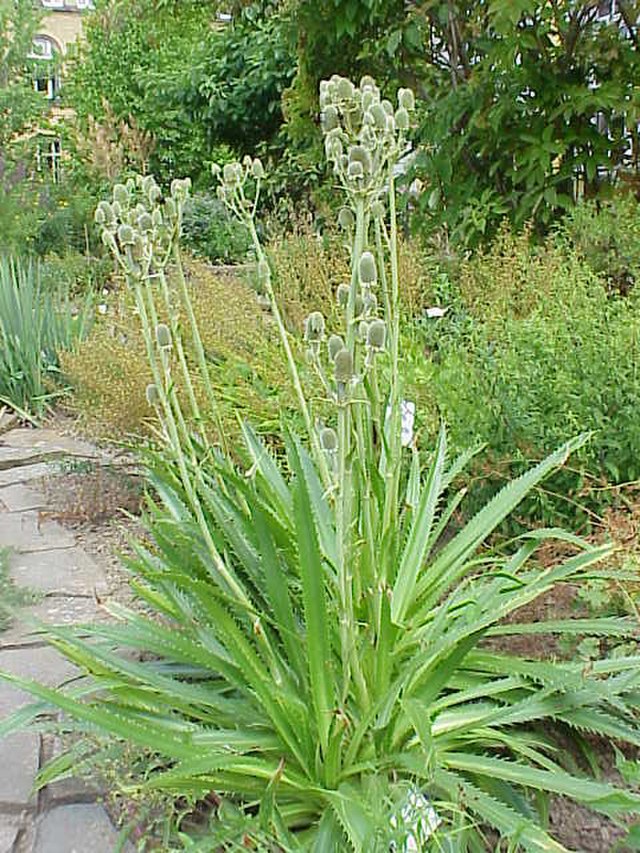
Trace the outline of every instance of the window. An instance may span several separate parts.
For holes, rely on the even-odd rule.
[[[39,142],[36,151],[36,159],[38,171],[49,175],[54,183],[59,183],[61,179],[61,163],[62,153],[60,140],[56,138],[43,137]]]
[[[77,0],[77,9],[93,9],[94,5],[93,0]]]
[[[42,5],[47,8],[64,8],[65,3],[64,0],[42,0]]]
[[[55,63],[56,48],[52,39],[43,35],[38,35],[33,39],[32,50],[28,58],[35,60],[33,85],[36,92],[42,93],[48,100],[54,100],[57,95],[59,87],[59,80]]]

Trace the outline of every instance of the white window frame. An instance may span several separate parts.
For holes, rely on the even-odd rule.
[[[41,137],[36,148],[36,163],[38,172],[44,172],[46,168],[50,172],[52,181],[57,184],[61,182],[62,174],[61,164],[62,158],[62,149],[60,139],[55,137]]]
[[[49,8],[56,9],[64,8],[65,0],[41,0],[42,4],[45,8]]]

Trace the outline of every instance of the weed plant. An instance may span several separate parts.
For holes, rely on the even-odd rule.
[[[623,617],[517,623],[505,619],[558,584],[607,576],[597,563],[609,552],[561,531],[542,530],[514,541],[499,554],[478,549],[534,486],[560,466],[585,439],[572,440],[502,490],[455,533],[448,526],[464,495],[450,488],[466,459],[449,460],[442,430],[424,468],[403,390],[394,163],[405,151],[414,95],[400,89],[396,106],[382,97],[371,77],[358,86],[337,76],[323,83],[320,93],[327,158],[344,198],[341,223],[351,236],[350,277],[336,288],[341,326],[331,331],[319,310],[309,313],[304,327],[307,358],[323,386],[324,421],[318,421],[316,401],[306,395],[294,349],[275,299],[269,263],[254,225],[264,167],[257,159],[224,166],[219,195],[250,232],[261,281],[283,346],[301,416],[301,437],[283,425],[286,460],[276,460],[245,423],[244,465],[229,455],[224,432],[213,434],[191,387],[199,373],[214,419],[219,411],[188,293],[179,275],[174,290],[165,273],[170,258],[181,268],[178,236],[189,185],[178,180],[164,196],[151,176],[114,187],[113,200],[98,207],[98,222],[133,291],[154,380],[146,391],[162,422],[164,450],[147,455],[149,477],[157,496],[147,513],[155,546],[138,545],[132,565],[134,588],[153,613],[146,615],[112,606],[118,624],[50,629],[51,642],[92,676],[85,686],[56,691],[14,676],[3,676],[67,713],[70,726],[97,730],[156,753],[138,788],[212,805],[209,826],[199,839],[181,836],[186,850],[239,849],[333,851],[483,851],[486,827],[493,827],[511,851],[564,851],[544,826],[548,794],[563,795],[614,817],[640,810],[639,795],[567,770],[553,733],[557,728],[591,732],[639,745],[636,711],[640,658],[634,654],[582,664],[522,658],[483,643],[488,638],[545,634],[629,637],[634,623]],[[536,564],[536,551],[549,536],[573,546],[574,555],[549,567]],[[180,305],[194,342],[195,366],[186,361],[175,306]],[[41,714],[40,704],[4,722],[3,732]],[[126,646],[154,655],[141,661],[121,652]],[[176,394],[174,377],[180,375],[187,391],[184,405]],[[158,322],[160,307],[172,308],[168,323]]]

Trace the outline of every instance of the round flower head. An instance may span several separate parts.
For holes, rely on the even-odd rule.
[[[362,315],[364,308],[364,301],[361,295],[357,294],[355,299],[354,310],[354,316],[358,317]]]
[[[149,191],[148,197],[151,205],[153,205],[161,203],[163,195],[161,190],[159,186],[154,183],[151,187]]]
[[[138,228],[143,232],[147,232],[153,229],[153,224],[152,217],[149,213],[145,212],[139,216],[138,221]]]
[[[339,126],[339,116],[335,105],[329,104],[323,112],[321,118],[322,126],[325,133],[331,131]]]
[[[338,222],[339,226],[345,230],[348,230],[354,227],[355,219],[352,211],[348,208],[342,208],[338,215]]]
[[[350,163],[361,163],[363,171],[366,173],[370,173],[372,167],[371,156],[368,150],[363,145],[354,145],[349,148],[348,154]]]
[[[327,344],[329,357],[331,361],[335,361],[336,356],[338,352],[344,348],[344,343],[343,339],[338,335],[334,334],[329,337]]]
[[[372,322],[369,326],[366,340],[368,346],[375,350],[379,351],[384,349],[386,341],[386,325],[383,320],[377,319]]]
[[[155,208],[152,212],[151,217],[152,225],[157,228],[161,227],[163,223],[163,219],[161,209]]]
[[[410,121],[409,114],[405,108],[401,107],[395,112],[395,121],[396,125],[399,129],[404,131],[409,129]]]
[[[160,399],[158,389],[155,384],[150,384],[146,386],[145,394],[148,405],[153,406],[158,405]]]
[[[166,199],[164,206],[165,212],[169,220],[173,220],[177,215],[177,206],[175,200],[170,197]]]
[[[366,341],[368,333],[369,327],[369,323],[363,319],[358,326],[358,336],[361,341]]]
[[[376,83],[372,76],[368,75],[363,75],[360,81],[360,89],[363,91],[368,88],[376,88]]]
[[[331,453],[337,451],[338,445],[338,437],[336,431],[329,427],[324,427],[320,432],[320,442],[322,447],[326,452]]]
[[[125,224],[121,224],[118,229],[118,240],[122,246],[131,245],[134,243],[135,235],[133,229],[130,225]]]
[[[377,273],[375,260],[373,254],[367,251],[361,255],[359,263],[359,272],[360,282],[364,285],[371,285],[376,283],[377,279]]]
[[[251,169],[252,165],[252,159],[250,155],[247,154],[243,156],[242,164],[245,169]]]
[[[335,378],[338,383],[346,384],[346,383],[350,382],[353,376],[353,358],[350,352],[345,347],[337,353],[334,361],[335,371]]]
[[[117,201],[125,209],[129,204],[130,198],[129,193],[125,185],[120,183],[114,185],[113,191],[113,195],[114,201]]]
[[[375,103],[372,107],[370,112],[374,120],[375,125],[379,130],[383,130],[386,128],[387,118],[387,114],[384,108],[380,103]]]
[[[259,158],[253,159],[251,168],[253,177],[257,180],[261,180],[265,177],[265,173],[263,165]]]
[[[415,109],[415,97],[413,91],[409,88],[401,88],[398,92],[398,102],[400,107],[410,112]]]
[[[219,179],[219,178],[221,174],[222,170],[221,166],[217,163],[213,163],[211,167],[211,170],[213,177]]]
[[[225,183],[230,186],[235,185],[238,181],[238,173],[236,168],[237,164],[235,163],[229,163],[224,165],[223,172],[223,179]]]
[[[340,99],[345,100],[351,100],[354,96],[354,86],[352,82],[346,78],[339,78],[337,85],[337,94]]]
[[[325,321],[322,313],[318,311],[314,311],[308,315],[305,321],[305,340],[309,342],[316,342],[321,340],[324,338],[325,328]]]
[[[156,338],[158,345],[162,348],[169,348],[172,344],[171,333],[167,325],[163,323],[159,323],[156,327]]]
[[[98,206],[95,211],[94,216],[94,221],[97,225],[102,226],[106,224],[106,217],[104,209],[102,207]]]
[[[391,102],[387,99],[383,99],[381,102],[381,106],[382,106],[387,115],[394,115],[394,108]]]
[[[338,304],[342,307],[346,307],[348,303],[350,292],[350,288],[349,284],[341,283],[338,287],[336,292],[336,296]]]

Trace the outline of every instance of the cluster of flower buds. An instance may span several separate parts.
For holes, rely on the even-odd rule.
[[[176,179],[171,183],[170,195],[165,196],[153,176],[138,175],[114,186],[112,201],[100,201],[93,218],[100,229],[103,243],[111,250],[126,276],[141,280],[167,264],[173,242],[180,233],[183,209],[190,193],[191,179]]]
[[[388,99],[381,99],[380,91],[371,76],[363,76],[359,86],[355,86],[349,79],[335,75],[320,84],[321,123],[325,137],[325,153],[337,176],[351,194],[364,194],[375,200],[383,187],[387,177],[386,167],[406,149],[406,135],[411,123],[410,115],[415,108],[415,99],[411,89],[399,89],[396,107]]]
[[[260,183],[265,176],[264,168],[260,159],[246,155],[241,162],[237,161],[223,165],[213,164],[212,169],[213,176],[219,180],[219,185],[217,189],[217,196],[235,215],[242,219],[249,215],[253,215]],[[254,183],[256,188],[254,193],[253,187]],[[251,186],[251,192],[247,192]]]
[[[359,287],[356,292],[352,308],[348,305],[352,297],[351,285],[344,283],[338,286],[336,293],[338,303],[348,321],[356,325],[358,342],[364,349],[363,371],[368,371],[372,366],[377,355],[386,349],[387,339],[386,322],[378,316],[378,302],[374,289],[377,283],[377,270],[375,258],[371,252],[366,251],[361,255],[358,266]],[[326,340],[326,352],[333,371],[334,385],[327,390],[335,389],[335,398],[339,403],[349,398],[349,389],[358,381],[354,356],[341,336],[334,333],[327,338],[325,319],[321,312],[313,311],[305,320],[304,338],[307,345],[307,356],[324,378],[321,361],[322,345]]]

